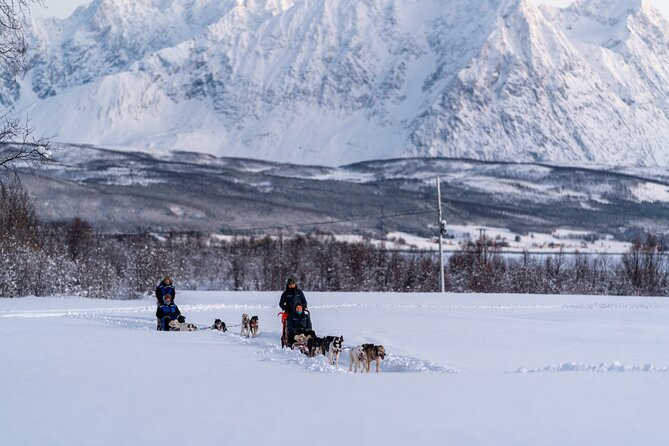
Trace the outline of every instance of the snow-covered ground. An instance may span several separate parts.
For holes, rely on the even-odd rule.
[[[111,301],[68,298],[0,299],[0,415],[3,445],[84,445],[199,444],[438,445],[666,445],[669,429],[666,422],[669,387],[669,300],[663,298],[563,296],[343,293],[307,293],[315,328],[318,334],[344,334],[346,346],[369,342],[384,344],[389,354],[380,374],[349,374],[344,353],[339,369],[330,368],[321,357],[313,359],[279,348],[280,321],[276,318],[278,293],[181,292],[176,301],[190,322],[208,326],[217,316],[233,326],[244,312],[260,316],[261,334],[257,339],[241,339],[235,326],[227,334],[206,330],[188,333],[156,332],[153,300]]]
[[[611,235],[598,234],[600,239],[593,242],[585,240],[591,233],[575,230],[559,229],[550,234],[535,232],[521,235],[504,228],[470,225],[447,225],[447,231],[450,237],[444,239],[444,251],[449,252],[458,251],[462,249],[464,243],[477,240],[480,235],[479,229],[484,229],[486,238],[501,245],[500,249],[502,253],[521,253],[525,251],[535,254],[571,253],[604,254],[622,254],[629,250],[631,243],[613,239]],[[396,246],[401,249],[438,250],[438,237],[426,238],[400,232],[393,232],[386,235],[386,246]],[[337,236],[338,239],[349,241],[362,241],[362,236]],[[516,242],[516,237],[520,238]]]

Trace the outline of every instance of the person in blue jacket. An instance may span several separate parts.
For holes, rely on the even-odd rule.
[[[172,298],[173,303],[176,296],[175,288],[170,276],[167,274],[157,287],[155,292],[158,306],[164,304],[164,296],[169,294]]]
[[[176,320],[181,323],[185,323],[185,317],[181,315],[180,311],[176,305],[172,301],[172,295],[167,294],[163,297],[164,303],[161,305],[159,305],[156,314],[159,322],[158,325],[158,330],[166,331],[170,331],[169,323],[174,320]]]
[[[315,338],[315,333],[312,329],[312,325],[309,312],[300,304],[296,305],[294,311],[287,317],[286,323],[288,338],[288,345],[292,347],[292,345],[295,341],[295,336],[299,334],[310,335]]]

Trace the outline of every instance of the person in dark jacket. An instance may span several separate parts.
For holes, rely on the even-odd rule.
[[[299,334],[310,335],[315,338],[315,333],[312,329],[312,325],[309,312],[300,305],[297,304],[292,314],[289,315],[286,322],[288,337],[288,346],[293,346],[295,336]]]
[[[166,275],[164,278],[156,288],[155,295],[156,293],[157,304],[160,305],[164,304],[164,298],[168,293],[172,298],[172,302],[174,302],[176,292],[175,291],[174,285],[169,275]]]
[[[297,286],[296,282],[293,278],[289,278],[287,282],[286,289],[282,294],[280,300],[279,305],[282,310],[289,315],[292,314],[297,305],[301,305],[305,311],[307,308],[307,301],[302,291]]]
[[[164,331],[170,331],[169,324],[171,321],[176,320],[181,323],[185,323],[185,317],[181,315],[180,311],[176,305],[172,301],[172,295],[167,294],[163,297],[164,301],[163,304],[158,306],[157,310],[156,315],[159,321],[158,329]]]

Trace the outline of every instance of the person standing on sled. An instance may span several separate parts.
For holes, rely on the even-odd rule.
[[[290,338],[288,337],[287,330],[287,319],[294,311],[297,305],[301,305],[303,309],[307,309],[307,302],[303,292],[298,288],[296,282],[293,278],[289,278],[286,285],[286,289],[282,294],[280,298],[279,305],[283,312],[278,314],[282,317],[283,330],[282,328],[281,345],[283,347],[288,346],[293,344],[288,342]]]
[[[160,305],[164,304],[164,296],[169,294],[171,297],[173,302],[176,296],[175,288],[170,276],[166,275],[164,278],[156,288],[155,295],[156,293],[157,304]]]
[[[166,331],[170,331],[170,327],[169,325],[171,321],[176,320],[180,323],[185,323],[185,317],[181,315],[180,311],[176,305],[172,301],[172,297],[169,293],[162,297],[164,301],[162,305],[159,305],[156,314],[158,321],[158,330]]]
[[[316,337],[315,333],[312,329],[312,325],[309,312],[300,305],[298,304],[295,308],[293,313],[288,316],[286,323],[288,346],[291,348],[295,340],[295,336],[301,334]]]
[[[294,311],[297,305],[301,305],[305,311],[307,308],[307,301],[302,291],[297,286],[296,282],[293,278],[289,278],[287,282],[286,289],[282,294],[280,300],[279,305],[283,311],[289,315]]]

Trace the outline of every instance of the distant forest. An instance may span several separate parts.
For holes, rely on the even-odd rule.
[[[285,237],[248,237],[217,241],[208,235],[107,235],[97,233],[87,222],[77,219],[59,224],[44,224],[37,218],[31,198],[19,183],[0,185],[0,297],[67,295],[116,299],[138,298],[152,292],[157,282],[166,274],[171,274],[179,289],[206,290],[250,290],[275,291],[283,289],[288,276],[296,277],[302,289],[313,291],[438,292],[439,263],[437,254],[419,251],[399,251],[387,246],[377,246],[368,241],[344,242],[327,233],[298,234]],[[565,254],[534,256],[527,253],[518,257],[505,257],[493,241],[478,239],[450,256],[445,266],[446,290],[451,292],[634,295],[669,295],[669,258],[663,244],[650,235],[642,241],[638,239],[624,256]]]

